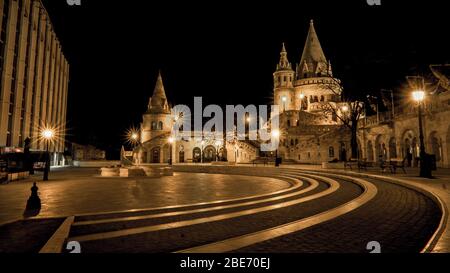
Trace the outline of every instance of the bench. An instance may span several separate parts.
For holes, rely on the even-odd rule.
[[[407,158],[403,158],[405,159],[392,159],[390,160],[390,164],[391,172],[396,175],[397,169],[402,169],[405,174],[407,174],[406,167]]]
[[[259,164],[263,164],[265,166],[272,162],[275,163],[275,159],[269,158],[257,158],[251,161],[251,162],[253,166],[255,166]]]

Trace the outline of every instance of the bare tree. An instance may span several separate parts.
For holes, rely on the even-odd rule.
[[[363,116],[365,112],[365,103],[362,99],[344,93],[344,91],[340,81],[334,78],[331,78],[330,81],[322,84],[321,87],[325,89],[329,90],[334,94],[336,98],[340,98],[335,102],[329,101],[322,104],[323,113],[327,116],[331,115],[341,122],[343,126],[347,127],[351,133],[351,158],[357,159],[359,156],[359,151],[357,133],[358,135],[358,123]]]

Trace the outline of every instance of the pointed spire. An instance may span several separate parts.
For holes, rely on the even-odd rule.
[[[282,53],[287,53],[285,46],[285,44],[283,41],[282,46]]]
[[[162,78],[161,71],[159,71],[158,74],[157,82],[156,83],[152,98],[158,97],[166,99],[166,95]]]
[[[280,60],[278,65],[277,66],[277,71],[282,70],[292,70],[292,66],[288,59],[287,55],[286,46],[285,48],[285,43],[282,43],[282,49],[280,55]]]
[[[166,95],[162,77],[160,70],[158,76],[155,86],[154,90],[153,95],[150,99],[149,104],[149,110],[152,112],[165,112],[169,111],[169,107]]]
[[[308,71],[303,70],[302,73],[303,75],[313,73],[318,74],[328,74],[328,62],[323,51],[317,34],[314,26],[314,22],[315,21],[311,20],[309,30],[300,63],[304,68],[307,64],[308,69],[309,67]]]

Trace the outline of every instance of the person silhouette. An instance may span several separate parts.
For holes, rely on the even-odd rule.
[[[32,187],[31,190],[31,195],[28,200],[27,203],[27,210],[39,210],[41,207],[41,201],[38,195],[38,191],[39,189],[37,186],[36,182],[34,182]]]

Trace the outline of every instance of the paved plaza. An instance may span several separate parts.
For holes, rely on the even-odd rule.
[[[29,252],[38,252],[62,223],[67,217],[74,216],[67,227],[67,240],[80,242],[84,252],[91,253],[113,252],[124,253],[181,252],[188,253],[206,252],[285,253],[368,253],[367,244],[374,241],[379,243],[385,253],[449,252],[448,229],[445,225],[449,201],[450,176],[448,171],[438,171],[434,180],[424,180],[417,178],[414,169],[408,170],[408,174],[382,174],[375,170],[361,173],[349,171],[323,170],[315,166],[291,165],[280,168],[245,166],[176,165],[174,177],[152,178],[99,178],[99,170],[71,168],[52,170],[50,182],[39,182],[40,176],[33,176],[26,180],[0,186],[0,222],[10,222],[22,218],[32,181],[37,180],[42,201],[42,209],[37,216],[29,220],[2,226],[10,236],[16,236],[28,224],[28,228],[38,234],[43,234],[39,240],[30,238],[30,246],[22,251]],[[6,252],[11,251],[6,248],[0,250]]]
[[[196,203],[243,197],[253,195],[268,193],[287,188],[289,184],[279,179],[242,176],[230,176],[215,174],[186,174],[176,173],[173,177],[153,178],[102,178],[98,169],[56,169],[51,173],[49,182],[39,182],[43,179],[40,175],[36,175],[26,180],[0,186],[0,224],[22,218],[27,200],[31,194],[30,189],[34,181],[38,182],[39,194],[42,201],[42,208],[38,217],[57,217],[82,214],[167,206]]]

